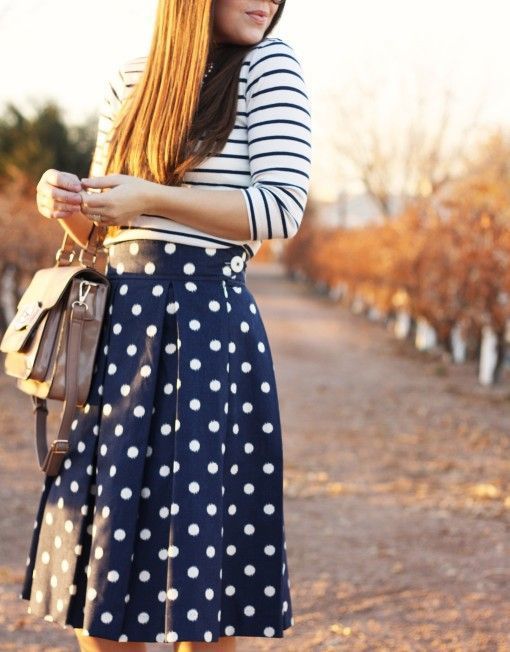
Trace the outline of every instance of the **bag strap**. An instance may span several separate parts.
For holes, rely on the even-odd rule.
[[[94,221],[86,243],[84,247],[79,246],[71,237],[66,230],[64,234],[62,243],[56,254],[56,266],[69,266],[76,257],[83,264],[89,267],[95,268],[98,252],[102,246],[108,230],[108,225],[96,224]]]
[[[53,476],[57,474],[63,459],[69,450],[69,443],[68,438],[77,405],[78,390],[79,357],[84,321],[87,310],[87,305],[76,302],[71,309],[66,353],[65,374],[65,395],[61,418],[61,422],[57,437],[52,443],[48,451],[46,428],[46,421],[48,412],[46,400],[32,395],[36,417],[36,449],[40,468],[48,475]]]

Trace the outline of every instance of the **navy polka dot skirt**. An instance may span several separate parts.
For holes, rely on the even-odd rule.
[[[110,301],[87,403],[77,410],[70,434],[70,449],[57,476],[44,476],[20,598],[28,600],[27,612],[66,627],[82,627],[88,635],[119,641],[171,642],[178,641],[217,641],[220,636],[283,637],[283,630],[293,625],[283,512],[282,439],[273,362],[266,333],[255,299],[245,284],[247,253],[240,245],[217,250],[155,240],[132,240],[110,246],[106,273],[112,284]]]

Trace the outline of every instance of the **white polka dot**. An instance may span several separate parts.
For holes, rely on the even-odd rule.
[[[103,612],[101,615],[101,621],[106,624],[108,624],[112,622],[113,618],[112,614],[109,612]]]
[[[195,266],[193,263],[189,262],[183,266],[183,270],[185,274],[190,275],[194,273],[195,271]]]
[[[198,452],[200,448],[200,442],[196,439],[190,440],[189,447],[192,452]]]
[[[246,483],[243,488],[245,493],[248,494],[252,494],[254,491],[254,485],[251,483]]]
[[[79,490],[79,486],[77,481],[72,481],[70,485],[70,487],[71,491],[75,493]]]
[[[100,559],[103,557],[104,551],[102,547],[101,546],[97,546],[95,549],[95,551],[94,555],[96,559]]]
[[[152,337],[153,337],[156,335],[157,331],[157,327],[154,325],[150,325],[146,328],[146,332],[147,336]]]
[[[94,600],[97,596],[97,591],[95,588],[91,587],[87,589],[86,596],[88,600]]]
[[[197,285],[193,282],[189,281],[185,283],[185,286],[186,290],[193,292],[195,292],[197,289]]]
[[[199,370],[201,367],[201,362],[199,359],[195,358],[190,361],[190,368],[193,370]]]
[[[61,537],[57,535],[54,539],[54,545],[56,548],[60,548],[62,545],[62,539]]]
[[[210,349],[214,351],[219,351],[221,348],[221,343],[219,340],[215,339],[212,339],[210,343]]]
[[[189,483],[189,491],[194,494],[198,493],[200,488],[199,483],[195,481]]]
[[[190,578],[194,578],[198,577],[199,573],[199,571],[198,567],[194,566],[190,566],[192,567],[189,567],[187,573]]]
[[[269,637],[273,637],[275,633],[275,632],[274,628],[270,627],[265,627],[263,631],[264,632],[264,636]]]
[[[254,448],[253,444],[251,442],[247,442],[244,447],[244,449],[247,454],[251,454],[253,452]]]
[[[267,545],[264,547],[264,551],[266,555],[271,556],[275,554],[275,547],[272,545]]]
[[[228,508],[228,512],[230,515],[234,515],[236,513],[237,509],[236,505],[234,504],[230,504]]]
[[[139,580],[143,582],[147,582],[150,578],[150,572],[146,570],[142,570],[139,574]]]
[[[127,347],[126,351],[129,356],[133,356],[136,354],[137,350],[137,349],[136,345],[132,344],[131,344]]]
[[[155,271],[155,264],[151,261],[150,261],[146,263],[144,267],[144,270],[146,274],[153,274]]]
[[[137,457],[139,453],[139,449],[135,446],[130,446],[128,449],[127,453],[128,457],[132,458],[136,458]]]
[[[236,547],[233,545],[229,545],[228,547],[227,545],[226,551],[227,555],[231,556],[235,554],[236,552]]]
[[[176,600],[178,596],[178,591],[177,589],[172,587],[173,588],[168,589],[167,594],[168,599],[172,600]]]
[[[242,332],[248,332],[249,330],[249,325],[246,321],[242,321],[240,325],[240,328]]]
[[[108,581],[112,582],[116,582],[118,581],[120,576],[118,572],[115,570],[110,570],[107,575],[107,577]]]
[[[167,477],[169,475],[170,471],[170,467],[167,465],[162,465],[159,470],[159,474],[163,477]]]
[[[139,244],[136,242],[131,242],[129,246],[129,251],[132,255],[136,255],[138,253],[139,249]]]
[[[249,402],[245,402],[242,406],[243,412],[247,413],[251,413],[253,409],[253,405]]]
[[[271,597],[275,595],[275,587],[271,586],[267,586],[264,588],[264,592],[266,596]]]
[[[149,614],[145,612],[142,612],[138,614],[138,622],[140,622],[142,624],[146,624],[149,620]]]
[[[208,306],[209,304],[209,309],[214,312],[218,311],[220,309],[220,305],[218,301],[214,300],[210,300]]]
[[[189,611],[188,609],[187,616],[188,620],[193,621],[197,620],[198,616],[198,611],[195,609],[190,609]]]
[[[160,297],[164,290],[164,289],[162,285],[158,284],[153,287],[152,292],[153,295],[158,297],[159,295]]]
[[[211,432],[218,432],[220,425],[218,421],[214,420],[213,420],[209,422],[208,427]]]
[[[274,469],[274,465],[271,463],[266,463],[263,465],[263,469],[264,473],[269,474],[273,473]]]
[[[146,528],[144,528],[140,531],[139,535],[142,540],[147,540],[151,537],[151,533],[150,529]]]
[[[120,494],[123,499],[127,499],[131,498],[132,494],[132,490],[128,487],[126,487],[121,490]]]
[[[251,371],[251,364],[248,362],[243,362],[241,365],[241,370],[245,373],[249,373],[247,372]]]
[[[204,641],[207,642],[211,642],[212,640],[212,632],[208,630],[205,632],[204,633]]]
[[[199,330],[201,325],[199,321],[197,319],[193,319],[189,321],[189,328],[194,331],[198,331]]]
[[[170,243],[170,242],[166,244],[165,245],[164,249],[167,254],[173,254],[176,250],[176,246],[174,243]]]
[[[209,558],[213,558],[215,554],[215,550],[214,546],[210,545],[209,545],[206,550],[206,554]]]
[[[214,597],[214,590],[211,588],[207,588],[205,592],[205,596],[207,600],[212,600]]]
[[[102,411],[105,416],[109,416],[111,414],[112,408],[111,404],[106,403],[106,404],[103,405]]]
[[[209,383],[209,387],[213,392],[217,392],[221,387],[221,384],[219,380],[215,379]]]
[[[177,311],[179,307],[179,303],[178,302],[179,301],[169,302],[166,309],[169,314],[175,314]]]
[[[265,346],[263,342],[259,342],[258,345],[258,349],[260,352],[264,352],[265,350]]]
[[[197,536],[198,535],[200,530],[198,524],[194,523],[193,523],[188,526],[188,533],[193,536]]]
[[[142,306],[139,304],[134,304],[132,307],[132,314],[136,316],[140,315],[142,311]]]
[[[179,553],[179,549],[178,547],[174,545],[170,545],[168,549],[168,557],[173,558],[177,557],[177,556]]]
[[[215,462],[209,462],[208,467],[207,466],[209,473],[213,474],[217,473],[218,469],[218,464]]]
[[[145,408],[141,405],[138,405],[134,408],[133,413],[134,415],[139,418],[144,416],[145,412]]]
[[[122,295],[124,295],[126,294],[128,290],[128,286],[127,284],[123,284],[119,289],[119,293]]]
[[[229,625],[225,627],[225,634],[231,636],[229,635],[233,635],[235,633],[235,629],[234,627]],[[228,267],[227,269],[229,269]]]
[[[189,402],[189,404],[190,408],[195,411],[199,410],[201,405],[200,400],[195,398]]]
[[[171,433],[171,425],[169,424],[163,424],[160,429],[161,434],[166,436],[167,435]]]
[[[251,576],[255,573],[255,568],[253,565],[249,564],[244,567],[244,572],[246,575]]]
[[[244,609],[244,614],[247,616],[253,616],[255,612],[255,608],[251,605],[247,605]]]
[[[273,425],[270,423],[264,423],[262,427],[263,432],[267,433],[271,433],[273,430]]]
[[[269,515],[273,514],[275,510],[274,505],[270,504],[265,504],[263,509],[265,513]]]
[[[163,390],[166,395],[170,395],[173,391],[173,385],[170,383],[166,383],[163,389]]]
[[[123,434],[123,427],[121,424],[117,424],[115,428],[114,433],[117,436],[119,436]]]
[[[113,327],[113,333],[116,335],[120,334],[120,333],[122,330],[122,326],[120,323],[116,323]]]
[[[46,551],[44,551],[41,556],[41,559],[44,564],[48,564],[50,560],[50,556],[48,552]]]

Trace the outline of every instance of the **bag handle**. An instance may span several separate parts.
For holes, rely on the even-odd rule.
[[[100,249],[107,234],[108,226],[94,223],[88,237],[85,247],[79,246],[66,231],[64,235],[62,243],[55,256],[56,262],[56,266],[69,266],[76,257],[83,264],[89,267],[95,268],[98,251]],[[79,248],[79,253],[76,252]]]

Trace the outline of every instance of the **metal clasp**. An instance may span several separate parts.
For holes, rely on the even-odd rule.
[[[96,286],[99,284],[86,280],[81,280],[79,288],[79,297],[77,300],[73,301],[72,306],[79,305],[84,305],[87,311],[89,306],[86,303],[86,299],[89,293],[92,286]]]

